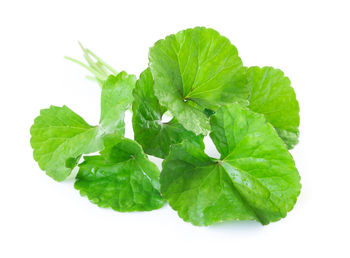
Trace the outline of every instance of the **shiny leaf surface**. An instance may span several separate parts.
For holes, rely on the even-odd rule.
[[[79,165],[80,168],[77,177],[75,188],[80,191],[82,196],[87,196],[90,201],[101,207],[110,207],[115,210],[124,212],[127,211],[146,211],[160,208],[164,203],[159,191],[159,170],[153,163],[148,160],[141,147],[136,142],[129,139],[123,139],[116,141],[112,138],[112,142],[106,143],[107,147],[99,156],[86,156],[83,163]]]

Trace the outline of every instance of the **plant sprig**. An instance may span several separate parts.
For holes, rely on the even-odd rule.
[[[138,80],[125,72],[119,73],[90,50],[80,44],[86,64],[71,57],[64,57],[82,66],[93,74],[87,78],[98,82],[101,87],[101,117],[98,126],[91,126],[66,106],[43,109],[31,128],[31,142],[34,152],[34,159],[49,176],[58,181],[66,180],[75,166],[80,166],[74,187],[100,207],[110,207],[118,211],[147,211],[160,208],[166,200],[182,219],[196,225],[206,225],[229,220],[256,220],[264,225],[284,218],[293,207],[301,190],[300,177],[289,150],[297,144],[299,133],[299,105],[290,81],[281,70],[270,67],[245,67],[235,46],[215,30],[202,27],[197,27],[178,32],[156,42],[149,50],[149,67],[142,72]],[[134,140],[125,138],[124,112],[132,107]],[[206,135],[210,137],[221,156],[217,159],[206,155],[203,139]],[[146,154],[164,159],[161,172],[148,158]],[[162,121],[163,115],[171,113],[172,119],[167,122]],[[95,152],[100,152],[93,156],[83,156]]]

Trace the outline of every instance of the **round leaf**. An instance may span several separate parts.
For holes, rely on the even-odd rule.
[[[169,156],[164,160],[161,176],[161,191],[164,197],[183,219],[197,225],[209,225],[216,222],[231,220],[257,220],[263,224],[278,220],[286,216],[287,212],[291,210],[295,203],[300,191],[300,178],[292,158],[281,139],[271,125],[267,122],[263,116],[243,108],[238,104],[233,104],[221,107],[211,118],[212,131],[210,135],[222,157],[218,160],[208,157],[202,150],[190,143],[186,142],[174,146],[171,150]]]
[[[245,71],[243,67],[236,48],[232,45],[228,39],[222,36],[216,30],[200,27],[181,31],[174,35],[170,35],[163,40],[158,41],[150,50],[149,55],[149,64],[155,83],[154,87],[155,93],[161,105],[166,107],[187,130],[191,130],[197,134],[207,134],[210,129],[208,118],[203,112],[205,108],[210,109],[215,111],[221,105],[235,101],[239,101],[244,102],[248,96],[248,90],[246,84]]]

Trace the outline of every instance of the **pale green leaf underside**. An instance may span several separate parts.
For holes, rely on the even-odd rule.
[[[161,175],[161,189],[163,196],[185,221],[188,221],[196,225],[209,225],[216,222],[231,220],[257,220],[264,224],[281,219],[293,208],[300,191],[300,178],[292,157],[272,126],[260,115],[241,107],[236,103],[219,109],[217,113],[211,117],[212,132],[210,135],[222,156],[219,161],[208,157],[202,150],[190,143],[186,142],[174,146],[163,164],[163,169]]]
[[[153,80],[151,72],[147,68],[140,76],[140,77],[136,84],[134,91],[133,114],[133,120],[134,137],[137,142],[141,144],[145,152],[150,155],[153,155],[160,158],[165,158],[168,154],[171,145],[182,142],[185,138],[196,143],[204,149],[203,139],[202,135],[197,136],[192,132],[188,131],[174,119],[166,123],[162,123],[162,117],[166,109],[160,106],[157,98],[155,97],[153,87]]]
[[[205,108],[215,110],[221,105],[235,101],[240,101],[244,102],[248,96],[248,92],[244,70],[236,48],[232,45],[228,39],[222,36],[214,30],[201,27],[181,31],[174,35],[170,35],[163,40],[158,41],[150,50],[149,55],[149,64],[155,83],[154,87],[155,93],[161,105],[167,108],[187,130],[191,130],[197,134],[207,134],[210,129],[209,120],[203,112]]]
[[[257,67],[251,67],[247,69],[247,76],[248,86],[250,90],[249,105],[250,109],[258,113],[264,114],[265,118],[273,125],[281,138],[282,138],[289,149],[293,148],[298,142],[299,129],[298,129],[300,120],[299,113],[299,105],[290,81],[281,70],[270,67],[265,67],[261,68]]]
[[[106,150],[99,156],[86,156],[83,163],[78,166],[80,167],[75,184],[75,188],[80,191],[82,196],[87,196],[90,201],[101,207],[110,207],[115,210],[124,212],[129,211],[146,211],[160,208],[164,203],[159,191],[159,170],[153,163],[148,160],[141,147],[136,142],[129,139],[123,139],[113,145],[108,146]]]

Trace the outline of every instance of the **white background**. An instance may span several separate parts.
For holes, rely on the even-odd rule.
[[[350,199],[349,137],[350,87],[350,8],[347,1],[189,1],[62,1],[27,1],[1,0],[0,5],[0,109],[1,114],[0,141],[1,172],[0,185],[0,257],[168,257],[350,257]],[[282,69],[291,79],[301,106],[300,144],[292,151],[302,179],[302,192],[294,209],[281,221],[264,227],[255,222],[234,222],[205,227],[196,227],[182,221],[168,205],[157,211],[138,213],[120,213],[93,205],[73,188],[73,179],[59,184],[42,172],[32,157],[29,129],[40,109],[55,105],[67,105],[92,124],[97,124],[99,116],[99,85],[85,79],[86,71],[74,64],[63,59],[64,55],[81,58],[78,39],[117,69],[138,75],[147,65],[148,48],[156,41],[180,30],[198,25],[212,27],[230,39],[236,46],[245,65],[273,66]],[[130,124],[127,135],[132,136]]]

